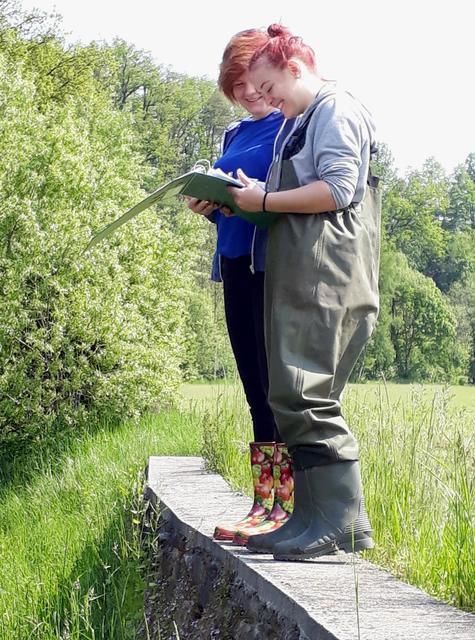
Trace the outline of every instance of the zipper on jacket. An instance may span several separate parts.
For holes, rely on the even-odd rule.
[[[218,270],[220,281],[223,282],[222,271],[222,255],[220,254],[218,254]]]
[[[252,242],[251,247],[251,263],[249,266],[250,270],[253,275],[255,274],[254,253],[255,246],[255,242],[257,230],[257,229],[256,225],[253,234]]]

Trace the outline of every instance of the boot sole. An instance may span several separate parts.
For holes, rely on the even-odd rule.
[[[299,561],[316,558],[325,555],[331,555],[341,551],[345,553],[353,553],[374,548],[375,544],[373,539],[369,533],[358,534],[354,537],[347,536],[343,539],[333,541],[320,546],[312,551],[300,554],[274,554],[274,560],[291,561]]]
[[[271,550],[256,549],[252,549],[247,546],[246,545],[246,549],[250,552],[248,553],[257,554],[263,554],[272,555],[273,551]]]

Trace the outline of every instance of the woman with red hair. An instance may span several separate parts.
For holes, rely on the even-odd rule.
[[[267,232],[236,216],[229,217],[220,212],[215,203],[189,198],[188,205],[192,210],[203,215],[217,225],[217,245],[213,263],[212,280],[223,281],[225,315],[229,336],[251,415],[255,440],[250,445],[250,458],[254,488],[254,502],[248,515],[236,523],[217,525],[214,535],[215,539],[232,541],[238,530],[244,535],[244,530],[266,521],[266,526],[270,531],[288,517],[289,500],[285,500],[287,509],[276,503],[274,508],[273,474],[275,465],[285,466],[288,476],[290,464],[284,444],[275,444],[279,438],[273,415],[267,400],[268,386],[267,362],[265,349],[263,311],[265,250],[267,238]],[[268,103],[256,90],[249,78],[248,68],[251,57],[267,40],[266,33],[252,28],[237,34],[227,44],[220,67],[219,86],[228,99],[244,108],[249,116],[227,128],[224,137],[222,154],[214,166],[227,173],[235,173],[239,167],[248,173],[264,183],[272,159],[275,139],[284,122],[282,114]]]
[[[244,210],[276,212],[282,214],[269,230],[265,293],[265,325],[269,367],[269,399],[280,433],[287,443],[294,462],[295,502],[293,516],[276,532],[249,537],[247,548],[257,552],[273,552],[276,559],[304,560],[336,551],[354,551],[374,547],[371,527],[365,510],[358,458],[358,446],[341,412],[341,395],[355,363],[374,327],[378,311],[378,288],[380,201],[370,169],[370,159],[375,150],[374,126],[370,114],[354,97],[318,74],[313,50],[283,26],[273,24],[267,31],[267,40],[254,55],[250,64],[250,78],[269,105],[280,109],[286,118],[300,116],[293,130],[284,141],[271,167],[265,189],[251,181],[244,172],[237,172],[247,188],[231,190],[238,206]]]

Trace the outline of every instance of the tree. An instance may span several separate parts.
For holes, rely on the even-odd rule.
[[[475,267],[461,280],[454,283],[449,292],[448,296],[457,319],[457,343],[461,349],[465,350],[467,361],[467,381],[473,384],[475,383],[475,317],[474,313],[475,305]]]
[[[468,229],[475,229],[475,182],[469,172],[470,161],[468,158],[465,165],[459,165],[455,170],[451,180],[451,184],[449,194],[449,202],[443,223],[445,228],[451,231],[464,231]]]
[[[475,182],[475,152],[471,152],[468,156],[465,161],[465,167],[469,175],[470,179],[474,182]]]
[[[402,180],[396,181],[386,194],[383,209],[383,224],[385,233],[393,246],[404,253],[413,267],[429,275],[431,264],[438,261],[444,254],[446,240],[441,222],[448,200],[448,181],[441,166],[430,158],[424,165],[422,171],[412,171]]]
[[[202,379],[213,380],[220,379],[234,375],[236,368],[228,337],[222,329],[225,325],[222,300],[218,299],[222,296],[222,289],[211,283],[208,287],[203,287],[192,292],[188,302],[185,334],[186,338],[185,347],[185,356],[182,363],[183,372],[186,379]],[[209,286],[214,287],[210,296]]]
[[[452,285],[456,282],[465,280],[468,274],[475,270],[475,230],[470,229],[463,231],[455,231],[450,233],[446,233],[446,243],[444,254],[436,261],[430,263],[428,270],[437,285],[444,293],[448,292]]]
[[[377,378],[382,374],[387,379],[396,378],[408,380],[466,381],[468,360],[469,343],[453,341],[460,327],[452,306],[439,290],[431,279],[411,268],[405,255],[386,246],[381,258],[380,287],[380,311],[377,326],[369,343],[356,366],[352,379]],[[459,295],[454,289],[453,296]]]
[[[394,158],[387,144],[383,143],[379,143],[375,161],[372,162],[372,170],[374,174],[380,178],[380,185],[383,192],[383,196],[398,183],[398,178],[397,171],[394,164]]]
[[[392,300],[396,283],[399,277],[401,268],[400,263],[405,260],[403,255],[394,251],[383,243],[380,265],[379,287],[380,295],[380,309],[377,324],[370,340],[358,362],[353,373],[353,380],[376,379],[383,375],[387,379],[393,378],[395,372],[394,363],[396,356],[395,350],[391,339],[391,317]]]
[[[190,169],[198,158],[207,158],[211,160],[217,156],[222,135],[226,126],[233,118],[235,110],[216,89],[215,83],[201,78],[193,78],[173,72],[161,65],[155,63],[148,52],[141,51],[117,38],[111,47],[107,47],[114,60],[112,67],[113,81],[107,80],[105,84],[112,84],[114,100],[117,107],[132,113],[143,147],[143,153],[146,160],[154,169],[155,184]]]
[[[395,360],[396,374],[399,378],[417,380],[456,380],[461,372],[461,355],[454,346],[456,331],[456,320],[447,302],[432,280],[410,268],[402,259],[399,263],[399,272],[391,301],[391,323],[390,327],[391,339],[395,352]]]

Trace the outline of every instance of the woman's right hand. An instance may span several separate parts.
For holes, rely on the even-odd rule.
[[[215,204],[206,200],[201,200],[191,197],[185,196],[185,200],[188,207],[194,212],[201,215],[207,216],[211,214],[214,210],[218,208],[218,205]]]

